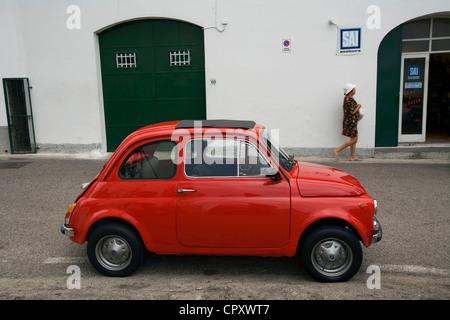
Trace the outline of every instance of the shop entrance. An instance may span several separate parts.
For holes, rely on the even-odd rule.
[[[402,96],[400,104],[400,121],[399,125],[400,131],[399,138],[399,142],[425,142],[427,105],[428,73],[428,55],[409,55],[402,60]]]
[[[381,42],[378,53],[377,104],[375,140],[375,147],[391,147],[396,146],[400,143],[431,142],[450,142],[450,91],[450,17],[446,14],[441,14],[434,17],[414,20],[403,24],[392,30]]]
[[[399,129],[399,142],[443,142],[450,141],[449,130],[450,84],[450,18],[441,17],[421,19],[403,24],[402,41],[402,72]]]
[[[450,52],[448,53],[425,54],[409,55],[405,56],[402,62],[402,91],[400,121],[400,130],[399,142],[450,142],[450,123],[449,119],[450,97]]]

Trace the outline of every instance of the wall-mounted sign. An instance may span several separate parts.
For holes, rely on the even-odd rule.
[[[282,52],[285,53],[290,53],[291,51],[291,40],[289,39],[283,39],[282,42]]]
[[[361,27],[355,27],[353,28],[339,28],[339,34],[338,51],[337,53],[342,55],[357,54],[361,54],[362,50],[361,41]]]

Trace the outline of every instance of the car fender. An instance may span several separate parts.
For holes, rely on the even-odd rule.
[[[332,224],[336,224],[349,225],[353,229],[352,231],[357,233],[356,236],[367,246],[370,242],[370,236],[367,235],[367,227],[365,226],[363,221],[347,211],[340,209],[324,209],[309,215],[307,218],[300,222],[293,223],[292,227],[295,229],[292,234],[296,236],[294,239],[298,244],[304,234],[316,226],[321,225],[327,223]]]
[[[78,243],[82,243],[88,241],[89,235],[93,230],[103,222],[118,222],[128,224],[132,226],[138,232],[146,247],[148,243],[151,243],[150,236],[140,222],[127,212],[123,210],[108,208],[106,209],[102,209],[98,211],[91,214],[84,224],[85,228],[81,230],[78,235],[76,234],[73,240]]]

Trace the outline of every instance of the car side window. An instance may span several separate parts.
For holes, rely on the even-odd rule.
[[[265,176],[268,168],[270,168],[270,164],[268,162],[256,148],[253,144],[247,142],[241,141],[240,147],[239,158],[239,176]]]
[[[185,172],[188,177],[222,177],[265,176],[264,168],[271,168],[266,159],[261,155],[255,146],[248,142],[231,139],[196,139],[188,142],[186,146],[185,165]]]
[[[119,170],[119,177],[125,180],[154,179],[171,179],[176,174],[176,163],[172,160],[172,156],[176,150],[177,144],[172,141],[159,141],[143,145],[135,149],[130,153],[122,164]]]

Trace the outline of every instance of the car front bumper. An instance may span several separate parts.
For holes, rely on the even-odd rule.
[[[61,233],[70,237],[73,237],[74,236],[74,232],[73,228],[70,228],[65,225],[65,224],[64,222],[61,226],[60,231],[61,229]]]

